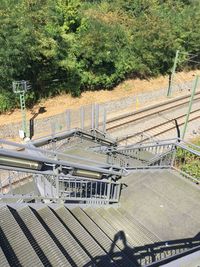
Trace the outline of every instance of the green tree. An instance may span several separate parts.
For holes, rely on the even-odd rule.
[[[1,21],[0,40],[1,44],[0,49],[0,68],[1,90],[11,91],[11,84],[12,80],[18,80],[25,79],[31,82],[34,92],[31,96],[36,99],[42,96],[52,95],[58,92],[63,88],[68,91],[73,90],[71,89],[72,81],[70,75],[74,76],[73,71],[76,73],[76,79],[78,78],[75,66],[76,59],[71,50],[73,42],[73,33],[78,26],[79,22],[76,18],[76,11],[78,8],[78,1],[73,1],[73,4],[59,0],[56,2],[52,0],[40,1],[7,1],[3,0],[1,4]],[[58,79],[59,83],[55,84],[51,81]]]
[[[1,0],[0,6],[0,110],[5,111],[18,103],[13,97],[11,85],[13,80],[29,80],[32,85],[32,92],[28,96],[27,102],[31,105],[39,98],[51,96],[63,92],[70,92],[74,96],[79,96],[82,90],[95,90],[101,88],[111,89],[117,84],[128,77],[138,77],[142,78],[165,74],[171,69],[176,49],[186,53],[198,54],[194,61],[200,61],[200,2],[196,0],[185,1],[181,0],[138,0],[134,1],[128,0],[99,0],[91,1],[83,0]],[[196,68],[200,66],[194,62],[187,63],[187,56],[184,57],[185,63],[178,68]]]

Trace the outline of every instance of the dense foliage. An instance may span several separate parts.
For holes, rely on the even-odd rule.
[[[27,97],[27,103],[32,104],[40,98],[54,95],[63,91],[69,92],[74,96],[79,96],[82,90],[96,90],[100,88],[110,89],[121,81],[128,77],[138,77],[143,78],[167,73],[172,66],[174,56],[177,49],[187,53],[192,53],[200,55],[200,0],[194,0],[102,0],[0,0],[0,111],[4,111],[18,104],[12,93],[12,80],[29,80],[32,85],[32,90]],[[200,60],[200,56],[195,59]]]
[[[176,167],[177,167],[181,170],[193,177],[196,178],[200,179],[200,160],[199,156],[197,156],[193,154],[188,151],[184,150],[180,148],[177,149],[176,160]]]
[[[200,157],[188,151],[181,148],[179,148],[177,149],[176,158],[176,167],[177,167],[186,173],[195,178],[199,178],[197,179],[200,180]],[[196,151],[200,151],[200,138],[198,138],[192,142],[197,146],[195,147],[191,146],[191,149],[195,149]]]

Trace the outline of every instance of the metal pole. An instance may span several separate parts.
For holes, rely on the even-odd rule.
[[[85,118],[84,114],[85,116],[84,112],[84,108],[82,106],[80,109],[80,113],[81,127],[82,131],[84,128],[84,116]]]
[[[96,104],[95,109],[95,129],[98,129],[99,127],[99,104]]]
[[[21,108],[22,120],[22,128],[24,132],[24,136],[27,137],[27,131],[26,118],[26,114],[25,99],[25,93],[23,92],[24,93],[20,93],[20,104]]]
[[[55,136],[56,128],[55,123],[52,119],[51,124],[51,132],[52,140]]]
[[[182,140],[184,139],[188,123],[190,114],[192,107],[193,101],[195,94],[198,83],[199,78],[198,74],[195,79],[194,85],[192,91],[190,101],[188,110],[184,126],[182,136]]]
[[[176,54],[173,67],[171,73],[169,85],[167,95],[167,97],[170,97],[171,95],[173,81],[176,70],[178,59],[179,53],[179,49],[178,51],[177,49]]]
[[[106,114],[107,116],[106,112],[106,108],[104,106],[103,115],[103,133],[106,133]]]
[[[95,111],[95,104],[92,104],[92,112],[91,116],[92,114],[91,121],[91,129],[94,129],[94,125],[95,113],[94,115]]]
[[[71,124],[70,115],[71,115],[70,110],[66,110],[66,121],[67,131],[69,131],[71,127],[70,128]]]

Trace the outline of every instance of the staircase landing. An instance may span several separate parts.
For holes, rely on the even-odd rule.
[[[186,179],[181,177],[177,172],[164,170],[154,171],[132,173],[123,179],[124,183],[120,201],[120,207],[139,221],[152,232],[162,240],[167,240],[187,238],[197,235],[199,233],[200,225],[200,187]]]

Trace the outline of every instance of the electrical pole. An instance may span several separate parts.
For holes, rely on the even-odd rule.
[[[27,85],[27,81],[21,80],[23,81],[14,81],[12,84],[13,88],[13,92],[16,94],[19,94],[20,98],[20,103],[22,118],[22,122],[23,138],[27,137],[27,131],[26,114],[25,98],[25,94],[28,89],[30,89],[30,85]]]
[[[167,95],[167,97],[170,97],[171,96],[172,88],[173,81],[176,70],[177,65],[178,61],[179,51],[178,49],[176,52],[176,54],[173,66],[171,71],[169,85]]]
[[[189,105],[189,106],[185,122],[182,135],[182,140],[184,139],[186,131],[188,124],[190,114],[192,107],[193,101],[195,94],[198,83],[199,78],[198,74],[195,79],[192,91],[190,100]]]

